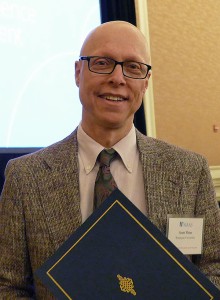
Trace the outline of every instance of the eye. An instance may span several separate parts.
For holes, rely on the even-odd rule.
[[[93,65],[100,66],[106,66],[110,64],[109,60],[107,58],[99,57],[98,58],[94,58],[93,62],[92,63]]]
[[[133,70],[140,70],[141,68],[140,64],[136,62],[126,62],[126,68]]]

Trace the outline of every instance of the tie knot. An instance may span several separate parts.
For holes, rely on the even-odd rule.
[[[108,149],[105,149],[101,151],[98,157],[98,161],[99,161],[101,165],[110,166],[111,161],[116,158],[117,154],[117,152],[112,148]]]

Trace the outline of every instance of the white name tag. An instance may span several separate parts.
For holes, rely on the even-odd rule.
[[[204,221],[204,217],[181,216],[173,215],[168,215],[167,222],[167,237],[184,255],[202,254],[203,243]]]

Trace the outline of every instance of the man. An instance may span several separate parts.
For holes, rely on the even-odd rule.
[[[205,216],[204,244],[203,254],[196,262],[201,271],[220,287],[220,219],[211,178],[206,161],[201,156],[157,140],[141,135],[133,126],[134,114],[140,106],[150,78],[149,54],[144,37],[136,27],[126,22],[116,21],[103,24],[89,34],[82,47],[79,60],[75,65],[75,78],[82,106],[82,121],[79,127],[68,137],[62,141],[28,156],[9,162],[6,171],[6,180],[1,198],[0,219],[0,299],[30,298],[35,297],[41,299],[55,299],[33,274],[81,224],[92,213],[94,205],[93,200],[95,181],[99,166],[95,159],[104,148],[114,148],[118,155],[111,165],[111,171],[118,187],[161,231],[165,233],[168,214],[184,215],[189,214]]]

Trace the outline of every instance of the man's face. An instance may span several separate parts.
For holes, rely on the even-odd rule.
[[[123,75],[121,66],[118,64],[112,74],[97,74],[89,71],[87,61],[76,62],[76,83],[79,88],[80,99],[83,107],[82,124],[85,131],[91,128],[95,129],[95,125],[107,128],[124,128],[127,132],[131,128],[133,121],[134,114],[141,105],[142,99],[148,84],[148,78],[142,79],[136,79],[128,78]],[[82,55],[87,56],[103,56],[112,58],[118,61],[130,60],[139,62],[148,63],[146,49],[144,42],[137,33],[126,26],[117,27],[117,29],[113,26],[95,34],[93,38],[88,41],[82,51]]]

